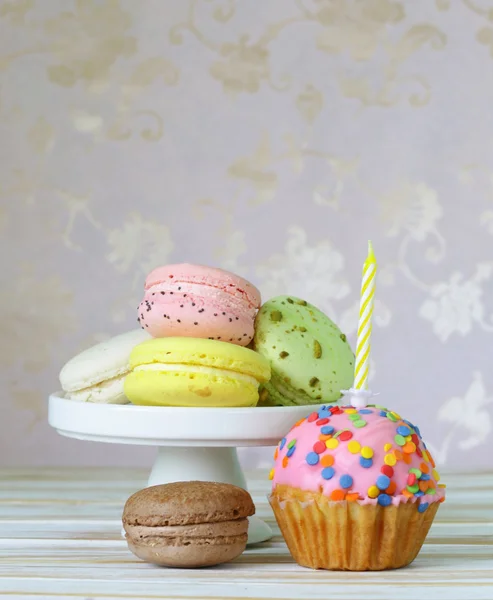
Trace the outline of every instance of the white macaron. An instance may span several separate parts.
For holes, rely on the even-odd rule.
[[[92,347],[75,356],[65,364],[59,375],[59,379],[66,398],[72,399],[77,401],[110,404],[125,404],[129,402],[124,393],[123,388],[124,378],[130,370],[129,363],[129,357],[133,348],[140,343],[150,338],[149,334],[141,329],[137,329],[116,336]]]

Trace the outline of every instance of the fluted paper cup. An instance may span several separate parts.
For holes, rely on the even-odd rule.
[[[299,490],[279,485],[268,499],[289,550],[296,562],[302,566],[317,569],[360,571],[394,569],[406,566],[416,558],[424,542],[439,506],[439,502],[432,503],[425,512],[418,512],[418,503],[410,502],[385,507],[378,505],[344,501],[335,502],[321,494]]]

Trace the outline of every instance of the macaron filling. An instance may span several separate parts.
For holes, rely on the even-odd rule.
[[[72,400],[89,402],[93,401],[99,396],[106,395],[111,398],[114,395],[123,395],[123,384],[128,371],[127,371],[90,386],[76,390],[65,391],[65,397]]]
[[[139,365],[132,369],[136,372],[141,371],[158,371],[164,373],[183,373],[189,375],[190,378],[193,379],[194,374],[204,374],[210,376],[232,378],[259,387],[259,381],[252,376],[234,371],[212,367],[193,365],[154,363],[150,363],[148,364]]]
[[[217,536],[226,537],[243,535],[247,532],[248,526],[246,517],[234,520],[217,522],[178,525],[158,526],[127,525],[127,529],[131,532],[133,537],[142,540],[153,538],[180,538],[184,537],[191,538],[197,538],[209,536]]]
[[[268,383],[264,384],[265,389],[267,390],[274,401],[278,400],[280,405],[295,405],[312,404],[318,400],[322,403],[322,398],[312,399],[304,390],[293,388],[285,379],[280,377],[273,369],[271,379]]]

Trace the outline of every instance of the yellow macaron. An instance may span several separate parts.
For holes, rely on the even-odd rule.
[[[236,407],[255,406],[258,401],[258,386],[270,379],[270,367],[268,361],[261,355],[247,348],[215,340],[181,337],[152,338],[136,346],[130,354],[130,372],[125,379],[124,390],[127,397],[133,404],[159,406],[218,407]]]

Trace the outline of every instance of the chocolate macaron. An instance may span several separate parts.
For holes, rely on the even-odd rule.
[[[234,559],[244,551],[247,543],[248,517],[256,512],[250,493],[240,488],[229,484],[195,481],[189,481],[159,485],[143,489],[130,497],[125,504],[122,520],[129,549],[138,557],[147,562],[170,567],[193,568],[217,565]]]

